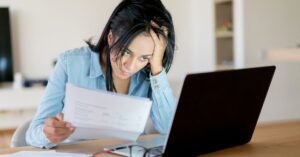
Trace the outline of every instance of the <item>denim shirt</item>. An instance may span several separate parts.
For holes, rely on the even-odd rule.
[[[71,50],[70,50],[60,55],[54,70],[49,78],[47,86],[41,102],[35,115],[26,133],[26,140],[27,144],[37,147],[46,148],[50,148],[56,146],[48,140],[43,131],[45,120],[50,117],[54,117],[59,113],[63,113],[64,111],[65,88],[67,83],[71,83],[78,86],[91,89],[106,90],[106,84],[99,60],[99,54],[95,53],[88,47],[83,47]],[[152,120],[154,127],[159,133],[164,134],[168,133],[176,106],[175,105],[175,98],[170,87],[165,70],[155,76],[150,75],[148,79],[146,73],[142,71],[138,72],[132,76],[129,91],[129,95],[149,98],[153,101],[150,113],[150,119]],[[68,142],[72,140],[67,139],[63,142]]]

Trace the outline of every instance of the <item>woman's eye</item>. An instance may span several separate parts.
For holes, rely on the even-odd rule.
[[[141,56],[140,61],[144,62],[149,60],[149,58],[147,57],[142,57]]]
[[[129,51],[125,51],[124,54],[125,55],[129,55],[131,53]]]
[[[123,49],[123,56],[127,56],[131,54],[131,52],[129,50],[125,49]]]

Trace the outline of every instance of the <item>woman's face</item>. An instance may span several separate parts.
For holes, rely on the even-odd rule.
[[[137,36],[136,36],[125,51],[124,56],[117,58],[116,53],[117,52],[112,51],[110,58],[112,69],[112,71],[113,77],[117,77],[119,79],[128,79],[134,74],[142,69],[149,63],[149,59],[150,59],[154,51],[154,42],[150,35],[150,34],[145,33],[141,33]]]

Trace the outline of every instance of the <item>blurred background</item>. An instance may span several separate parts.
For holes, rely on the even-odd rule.
[[[300,0],[161,0],[172,14],[175,27],[177,44],[174,63],[168,76],[175,95],[178,98],[184,77],[188,73],[211,71],[224,69],[240,68],[267,65],[276,65],[277,69],[263,108],[259,121],[264,122],[295,119],[300,119],[300,16]],[[5,46],[0,45],[0,68],[1,72],[0,87],[0,148],[8,146],[11,135],[17,126],[32,118],[42,96],[45,82],[53,69],[53,65],[59,54],[67,50],[87,45],[83,42],[89,38],[98,39],[110,15],[120,0],[0,0],[0,35],[4,36],[0,41],[5,43]]]

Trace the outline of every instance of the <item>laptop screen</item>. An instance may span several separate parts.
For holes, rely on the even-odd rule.
[[[186,76],[183,86],[175,115],[165,150],[164,156],[168,157],[177,156],[194,156],[229,147],[244,144],[250,141],[266,96],[268,90],[275,70],[275,66],[270,66],[266,67],[261,67],[213,72],[206,73],[190,74]]]

